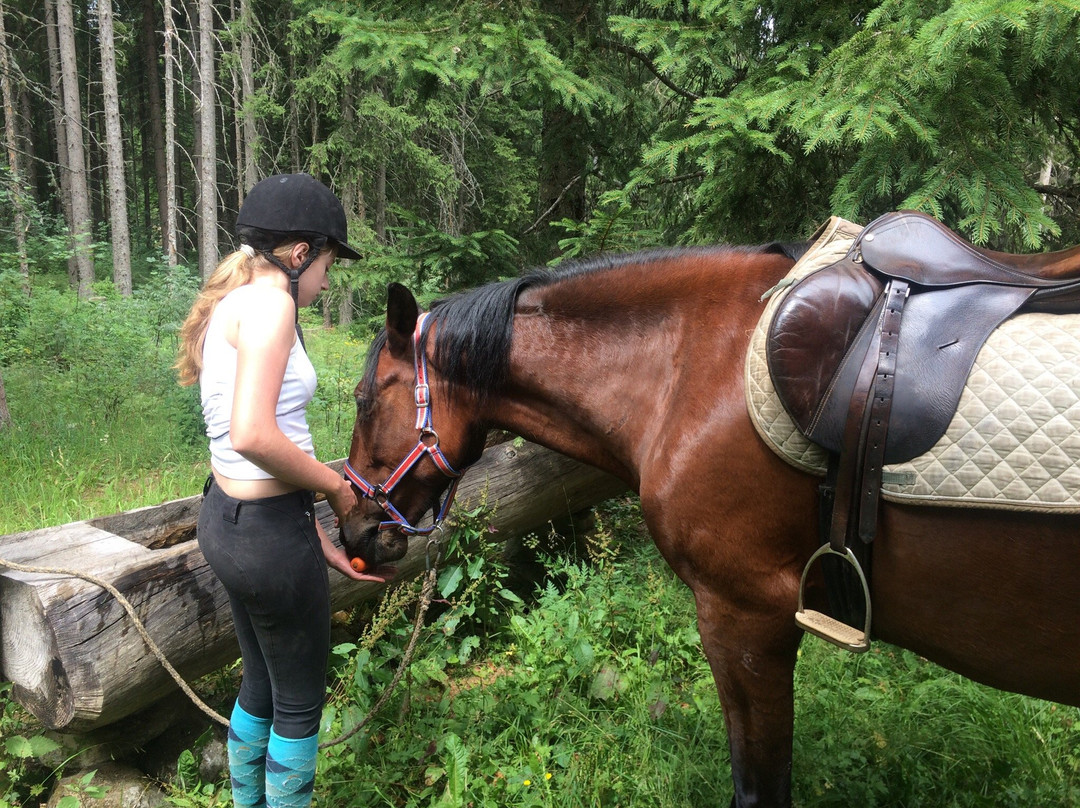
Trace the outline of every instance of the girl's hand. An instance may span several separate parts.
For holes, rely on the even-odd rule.
[[[369,571],[359,572],[353,568],[348,557],[343,549],[334,544],[329,538],[318,521],[315,521],[324,556],[329,566],[349,578],[358,581],[385,583],[397,575],[397,568],[392,566],[381,566]]]

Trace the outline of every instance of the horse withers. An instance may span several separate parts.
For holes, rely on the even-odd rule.
[[[793,672],[802,633],[793,620],[801,573],[819,544],[817,478],[784,461],[760,439],[748,413],[744,393],[744,358],[762,308],[760,298],[792,269],[796,259],[778,246],[657,251],[599,260],[483,287],[436,303],[425,318],[406,287],[390,285],[385,330],[372,345],[364,378],[357,389],[358,414],[349,455],[350,470],[374,489],[340,525],[346,551],[371,566],[402,557],[411,530],[453,482],[453,475],[480,457],[488,429],[502,428],[618,476],[640,495],[643,517],[663,557],[694,593],[701,640],[718,689],[728,733],[736,807],[789,807],[793,724]],[[930,508],[883,502],[872,557],[874,634],[988,685],[1080,706],[1080,517],[957,508]],[[813,572],[805,593],[809,606],[826,610],[823,581]]]

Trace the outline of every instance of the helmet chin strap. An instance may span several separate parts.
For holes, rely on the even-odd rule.
[[[299,312],[298,291],[299,278],[320,255],[320,249],[310,244],[308,255],[300,266],[295,268],[288,267],[268,250],[259,251],[261,255],[284,272],[290,278],[290,292],[294,302],[295,316],[297,324]]]

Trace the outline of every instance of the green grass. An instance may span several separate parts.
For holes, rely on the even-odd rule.
[[[0,488],[6,493],[0,506],[0,535],[97,517],[200,493],[210,466],[195,389],[178,388],[169,370],[172,357],[171,344],[150,354],[139,374],[130,374],[131,386],[117,395],[114,411],[106,412],[100,405],[101,391],[85,374],[61,370],[56,363],[35,358],[3,369],[4,381],[14,426],[0,432]],[[365,346],[343,334],[310,325],[305,330],[306,341],[320,379],[317,396],[308,409],[317,455],[326,462],[347,454],[355,408],[351,392],[361,373]]]
[[[485,637],[482,652],[460,662],[461,636],[433,627],[409,688],[383,714],[371,736],[328,751],[320,764],[319,805],[617,806],[726,806],[731,796],[729,759],[717,695],[698,641],[691,597],[648,543],[626,546],[616,562],[592,568],[565,561],[554,565],[565,585],[547,587],[532,608],[519,608],[496,637]],[[853,656],[808,637],[797,664],[794,787],[797,806],[1080,806],[1080,726],[1076,709],[985,688],[894,647],[878,643],[867,656]],[[386,657],[361,655],[360,673],[346,665],[338,698],[328,712],[336,730],[375,701],[399,637],[384,645]]]

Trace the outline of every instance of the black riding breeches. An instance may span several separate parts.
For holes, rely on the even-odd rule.
[[[209,482],[199,515],[197,538],[201,551],[227,591],[242,656],[243,674],[238,703],[251,716],[273,719],[274,731],[283,738],[307,738],[317,734],[326,691],[326,669],[330,639],[330,605],[328,571],[316,529],[312,492],[304,491],[255,500],[239,500],[228,496],[215,484]]]

